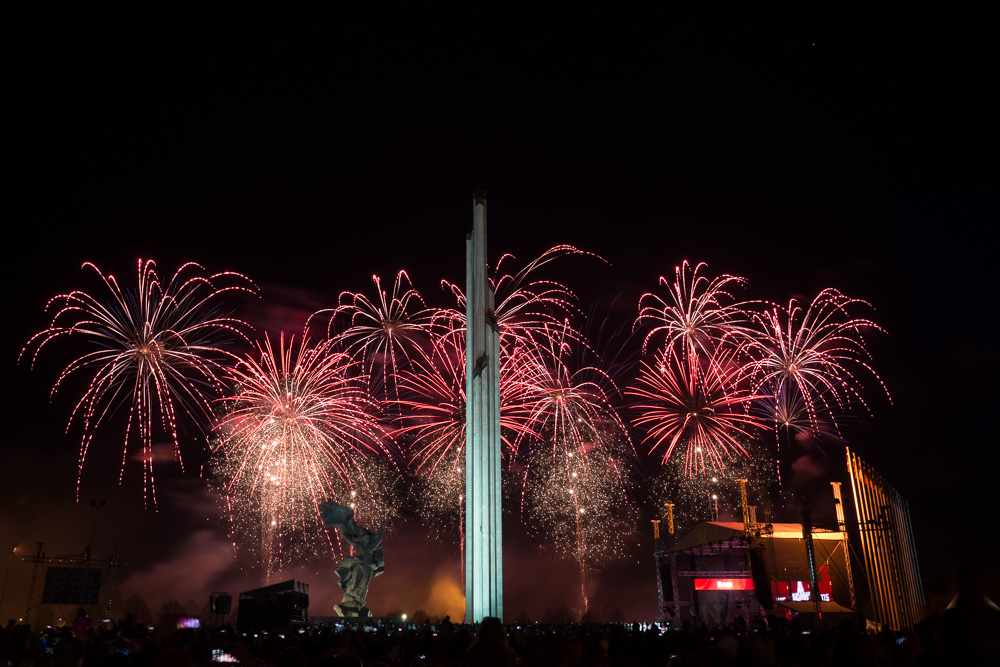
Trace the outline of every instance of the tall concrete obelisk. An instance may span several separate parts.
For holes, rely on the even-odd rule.
[[[494,313],[494,295],[488,280],[486,261],[486,195],[484,191],[475,191],[473,198],[473,230],[466,240],[466,292],[467,300],[466,323],[466,429],[465,433],[466,505],[465,553],[466,563],[466,623],[475,623],[487,616],[502,617],[502,568],[500,396],[499,371],[499,334]]]

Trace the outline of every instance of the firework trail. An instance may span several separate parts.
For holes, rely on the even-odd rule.
[[[345,291],[340,294],[337,307],[313,313],[306,325],[307,333],[314,318],[328,317],[327,335],[342,346],[350,354],[363,360],[364,369],[373,379],[372,385],[381,384],[383,397],[389,399],[389,381],[409,359],[410,352],[427,337],[426,330],[431,314],[419,292],[413,288],[406,271],[399,271],[393,284],[391,295],[382,286],[381,280],[376,274],[373,278],[377,294],[374,300],[361,293]],[[334,330],[336,324],[342,325],[339,331]]]
[[[748,410],[752,402],[765,399],[766,395],[753,393],[745,383],[738,383],[745,369],[736,361],[734,348],[724,348],[708,354],[697,355],[669,349],[659,352],[651,365],[643,361],[638,379],[625,393],[639,400],[633,424],[646,430],[647,435],[643,442],[650,444],[649,452],[663,450],[662,462],[666,462],[679,447],[683,449],[686,476],[703,475],[710,469],[722,469],[739,454],[748,455],[739,438],[753,439],[756,430],[764,425],[762,419]],[[687,345],[682,340],[674,345]]]
[[[267,337],[258,350],[231,369],[228,376],[236,391],[220,400],[226,412],[217,425],[215,474],[222,480],[230,506],[236,508],[233,524],[234,530],[255,526],[260,538],[260,556],[265,579],[291,557],[301,555],[289,549],[316,551],[315,541],[325,534],[318,506],[322,499],[356,505],[360,493],[375,515],[387,511],[378,504],[380,481],[366,476],[367,458],[388,458],[384,433],[377,420],[377,406],[368,393],[358,362],[335,350],[330,340],[311,345],[305,339],[296,347],[294,337],[286,344],[283,334],[276,350]]]
[[[710,355],[721,342],[743,332],[748,321],[747,303],[737,303],[729,290],[733,287],[746,287],[747,279],[727,274],[711,279],[700,273],[708,265],[703,262],[693,267],[685,260],[679,267],[675,267],[675,279],[671,284],[666,277],[659,277],[660,286],[667,286],[668,299],[648,291],[639,298],[639,314],[632,329],[649,328],[641,346],[644,355],[654,340],[663,338],[661,350]]]
[[[97,273],[109,293],[105,299],[78,290],[52,298],[45,311],[55,311],[48,328],[31,337],[18,360],[30,354],[32,369],[43,347],[62,338],[85,339],[93,349],[70,362],[60,374],[52,389],[53,397],[71,376],[89,375],[89,385],[72,410],[67,426],[67,433],[75,420],[81,423],[83,432],[78,457],[77,500],[84,462],[95,431],[121,407],[128,406],[119,484],[122,480],[131,437],[138,437],[143,465],[143,490],[146,507],[156,502],[152,447],[154,427],[162,428],[171,438],[176,459],[182,463],[178,430],[181,414],[187,414],[198,427],[211,415],[211,402],[221,389],[219,374],[232,355],[222,348],[234,338],[246,338],[244,331],[249,328],[242,320],[221,315],[218,302],[224,293],[234,291],[256,293],[256,288],[246,277],[230,272],[204,276],[202,267],[192,262],[181,266],[167,284],[160,280],[153,261],[139,259],[137,288],[123,290],[114,275],[104,274],[91,262],[82,266]]]

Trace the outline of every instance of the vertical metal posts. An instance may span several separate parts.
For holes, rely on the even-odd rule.
[[[841,490],[841,482],[831,482],[833,490],[838,527],[842,535],[842,543],[844,552],[846,573],[849,589],[851,609],[857,609],[856,597],[850,558],[849,542],[843,506],[843,498]]]
[[[847,461],[861,538],[863,556],[871,601],[871,610],[874,620],[895,630],[902,630],[913,626],[921,617],[924,598],[907,502],[896,490],[884,482],[878,474],[848,450]]]

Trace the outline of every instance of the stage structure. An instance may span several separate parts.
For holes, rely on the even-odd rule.
[[[661,620],[683,621],[688,619],[711,624],[725,623],[735,615],[746,617],[759,614],[783,616],[802,615],[817,629],[835,623],[839,614],[861,614],[872,625],[899,631],[911,628],[922,619],[925,602],[907,501],[872,468],[848,449],[846,453],[846,470],[853,499],[845,501],[840,482],[831,482],[836,522],[814,521],[806,505],[801,523],[774,523],[767,487],[759,488],[764,521],[758,519],[757,506],[748,504],[748,480],[736,480],[740,485],[742,522],[707,521],[696,526],[684,536],[673,536],[673,504],[667,504],[669,524],[666,535],[654,520],[654,552],[657,568]],[[853,503],[854,515],[847,512]]]
[[[78,607],[87,606],[100,606],[103,599],[105,603],[101,610],[105,617],[109,617],[115,581],[115,573],[119,565],[118,546],[115,546],[113,554],[108,559],[97,559],[92,556],[92,541],[82,554],[47,556],[43,550],[44,543],[38,542],[34,555],[24,556],[22,560],[33,564],[25,615],[25,623],[30,623],[31,612],[35,605],[35,591],[40,566],[45,568],[42,596],[40,604],[71,605]],[[106,590],[106,595],[102,595],[102,589]]]
[[[473,193],[473,230],[466,240],[466,405],[465,419],[466,519],[465,542],[466,574],[466,623],[477,623],[487,616],[503,618],[502,601],[502,570],[500,398],[499,363],[499,330],[494,311],[494,295],[488,280],[486,230],[486,191],[479,190]]]
[[[215,625],[220,626],[225,616],[231,612],[232,608],[232,595],[227,592],[213,592],[210,596],[209,604],[210,612],[215,618]]]
[[[680,617],[680,607],[691,603],[680,600],[677,572],[677,560],[676,553],[672,548],[676,542],[675,526],[674,522],[673,503],[665,503],[666,513],[665,520],[666,522],[665,531],[661,525],[665,519],[657,519],[652,520],[654,532],[654,559],[656,567],[657,585],[659,594],[658,621],[661,625],[670,622],[676,622]]]
[[[826,617],[835,620],[842,614],[853,614],[855,596],[850,566],[849,547],[842,520],[837,525],[815,526],[808,512],[804,513],[802,523],[774,523],[768,486],[759,487],[760,507],[749,504],[748,479],[739,479],[741,522],[710,521],[699,524],[681,538],[673,534],[673,504],[667,503],[668,535],[663,535],[658,522],[654,522],[655,557],[657,564],[661,619],[676,623],[688,620],[715,625],[725,624],[736,616],[748,619],[758,615],[779,616],[785,618],[805,614],[804,621],[814,628],[822,628]],[[834,485],[834,496],[839,508],[839,486]]]
[[[283,582],[240,593],[237,615],[237,629],[242,632],[290,630],[305,625],[307,618],[309,601],[308,584],[295,580],[288,580]]]
[[[843,537],[841,532],[814,528],[808,531],[813,544],[811,558],[807,548],[804,525],[795,523],[771,523],[771,533],[763,539],[753,527],[748,534],[744,522],[703,522],[665,548],[657,560],[661,570],[660,580],[661,614],[665,617],[669,613],[676,624],[689,620],[714,626],[730,623],[734,617],[749,619],[764,614],[789,618],[794,614],[807,614],[813,627],[819,627],[821,618],[854,613],[846,604],[850,598],[847,581]]]
[[[847,449],[847,468],[850,476],[870,603],[867,615],[873,621],[897,631],[910,628],[922,619],[925,602],[907,500],[881,478],[876,471]]]

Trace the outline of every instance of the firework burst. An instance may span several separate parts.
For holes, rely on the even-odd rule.
[[[411,369],[400,374],[397,380],[402,398],[395,402],[401,424],[399,433],[413,439],[411,462],[418,472],[429,466],[428,475],[434,475],[444,461],[450,476],[461,457],[465,441],[465,410],[466,400],[464,331],[452,331],[434,338],[430,349],[413,355]],[[525,391],[525,383],[513,380],[515,374],[523,372],[524,365],[516,362],[519,357],[516,353],[500,369],[501,394],[500,399],[501,438],[507,452],[515,450],[517,442],[537,435],[532,427],[529,409],[530,401]]]
[[[495,311],[500,345],[501,427],[503,440],[509,452],[516,452],[519,443],[537,435],[533,414],[538,412],[537,400],[545,393],[525,375],[535,372],[546,349],[559,350],[569,340],[579,340],[579,333],[554,315],[575,312],[575,295],[561,283],[535,278],[533,274],[540,268],[560,257],[568,255],[591,255],[565,244],[551,248],[516,273],[501,272],[513,256],[503,255],[491,280],[497,294]],[[458,285],[443,280],[442,285],[456,297],[458,308],[437,310],[427,330],[431,335],[429,349],[412,359],[413,371],[400,374],[400,387],[409,397],[397,402],[402,411],[412,416],[404,429],[416,438],[417,449],[414,458],[419,470],[430,461],[435,461],[452,447],[464,441],[465,375],[465,295]]]
[[[747,279],[738,276],[724,275],[711,279],[700,272],[708,266],[701,262],[692,268],[686,260],[675,269],[675,279],[671,284],[666,277],[660,277],[660,285],[667,287],[668,295],[666,299],[649,291],[639,298],[639,313],[633,329],[650,328],[643,340],[642,350],[644,355],[654,340],[663,339],[662,349],[670,351],[676,350],[691,354],[710,354],[719,343],[743,331],[748,318],[744,303],[738,303],[729,290],[735,287],[746,287]]]
[[[410,352],[426,337],[426,329],[431,313],[418,291],[413,288],[406,271],[399,271],[393,284],[391,294],[384,289],[378,275],[373,276],[376,292],[374,300],[361,293],[344,291],[340,294],[338,307],[313,313],[306,325],[307,333],[314,318],[328,317],[327,336],[343,346],[348,353],[363,360],[364,368],[374,379],[373,384],[380,384],[386,399],[389,394],[388,382],[400,369],[400,365],[408,361]],[[338,323],[342,325],[338,332],[334,328]]]
[[[686,476],[703,475],[710,469],[722,469],[739,454],[748,455],[739,438],[753,439],[755,431],[763,425],[761,418],[748,410],[752,402],[765,399],[765,395],[752,393],[745,384],[738,382],[743,372],[742,366],[734,361],[735,351],[731,348],[713,351],[710,355],[697,355],[667,350],[659,352],[653,364],[643,362],[636,384],[625,391],[640,402],[633,423],[646,429],[647,435],[643,442],[650,444],[649,452],[663,450],[662,462],[666,462],[679,447],[683,449]]]
[[[754,315],[755,335],[746,339],[744,349],[752,359],[745,369],[756,391],[768,392],[774,398],[766,403],[776,426],[793,432],[840,435],[837,420],[853,402],[869,408],[862,396],[858,369],[875,378],[885,391],[884,384],[866,360],[870,359],[862,334],[864,330],[883,331],[872,320],[849,316],[848,309],[857,305],[867,306],[867,302],[849,298],[834,289],[824,289],[805,309],[792,300],[787,309],[775,306]]]
[[[617,415],[607,392],[618,392],[612,379],[597,366],[586,366],[574,371],[570,363],[578,336],[565,322],[559,331],[545,331],[537,340],[543,343],[523,350],[513,383],[521,388],[533,433],[517,442],[512,468],[523,468],[521,479],[520,512],[522,521],[534,531],[547,533],[558,553],[572,554],[578,566],[583,604],[587,607],[586,583],[588,571],[619,553],[622,542],[621,519],[628,521],[631,506],[626,494],[622,462],[635,454],[625,425]]]
[[[413,355],[410,369],[401,373],[396,381],[400,397],[393,406],[399,426],[398,435],[410,443],[410,460],[416,479],[410,503],[417,511],[424,525],[441,537],[458,535],[461,544],[465,486],[464,464],[465,440],[466,375],[464,329],[446,329],[439,323],[433,330],[430,347]],[[510,376],[523,368],[515,355],[500,366],[500,409],[501,439],[505,458],[509,460],[517,442],[534,436],[523,384],[511,381]]]
[[[614,382],[608,374],[596,366],[586,366],[574,371],[570,363],[574,345],[579,336],[567,322],[554,332],[547,327],[540,340],[546,343],[520,349],[520,354],[516,355],[518,372],[511,374],[511,384],[518,389],[517,394],[522,397],[522,406],[528,410],[527,418],[534,428],[515,442],[520,447],[526,435],[540,434],[540,439],[552,446],[579,453],[592,445],[594,434],[608,433],[612,437],[631,445],[627,429],[612,405],[609,394],[618,392]]]
[[[68,363],[51,389],[53,397],[72,376],[90,375],[89,385],[72,410],[67,429],[76,421],[81,423],[83,432],[78,458],[77,497],[86,455],[96,430],[119,408],[128,406],[119,483],[123,476],[131,438],[136,437],[141,448],[145,503],[156,502],[152,445],[154,430],[158,426],[171,437],[176,458],[182,465],[178,419],[187,414],[199,428],[211,413],[211,402],[221,389],[219,374],[232,355],[222,348],[234,338],[245,338],[246,323],[238,319],[221,315],[218,300],[227,291],[257,292],[247,278],[230,272],[204,276],[202,267],[191,262],[181,266],[168,283],[160,280],[154,262],[139,260],[137,288],[123,290],[114,275],[102,273],[92,262],[82,266],[95,272],[109,292],[105,300],[79,290],[51,298],[45,310],[55,312],[48,328],[33,336],[21,352],[21,359],[30,353],[32,368],[43,348],[59,339],[85,339],[94,349]]]
[[[418,471],[429,464],[429,474],[433,475],[439,465],[446,460],[451,462],[448,475],[453,474],[454,468],[460,460],[465,437],[465,380],[464,341],[448,336],[436,340],[428,351],[421,351],[413,357],[411,369],[402,373],[397,379],[399,389],[404,398],[399,399],[396,404],[401,425],[399,433],[413,440],[411,461]]]
[[[299,555],[295,550],[316,551],[315,539],[324,534],[318,502],[330,499],[345,504],[358,503],[359,492],[377,513],[378,503],[371,489],[379,484],[365,475],[365,459],[385,455],[384,434],[378,425],[375,402],[370,398],[358,365],[345,354],[334,352],[331,340],[311,345],[304,339],[297,347],[293,339],[286,345],[283,334],[276,350],[267,338],[255,353],[229,371],[235,392],[221,400],[226,413],[216,427],[218,433],[216,475],[223,480],[225,492],[237,514],[247,512],[247,517],[234,517],[234,528],[256,525],[265,579],[291,557]]]
[[[761,388],[766,398],[755,401],[751,410],[773,428],[779,454],[781,450],[782,434],[788,443],[793,439],[813,443],[822,450],[820,445],[824,440],[843,441],[839,425],[847,418],[843,415],[821,414],[812,410],[796,387],[779,382],[766,385]]]
[[[510,254],[501,257],[490,279],[496,298],[495,316],[500,333],[501,352],[521,346],[531,346],[537,344],[537,339],[559,329],[560,318],[577,312],[575,294],[560,282],[535,278],[534,273],[544,266],[561,257],[572,255],[580,255],[601,258],[568,245],[560,245],[549,249],[515,273],[502,273],[513,258]],[[442,286],[453,294],[457,301],[457,309],[440,310],[435,317],[435,321],[443,321],[448,328],[464,328],[466,300],[463,290],[456,284],[442,281]]]

